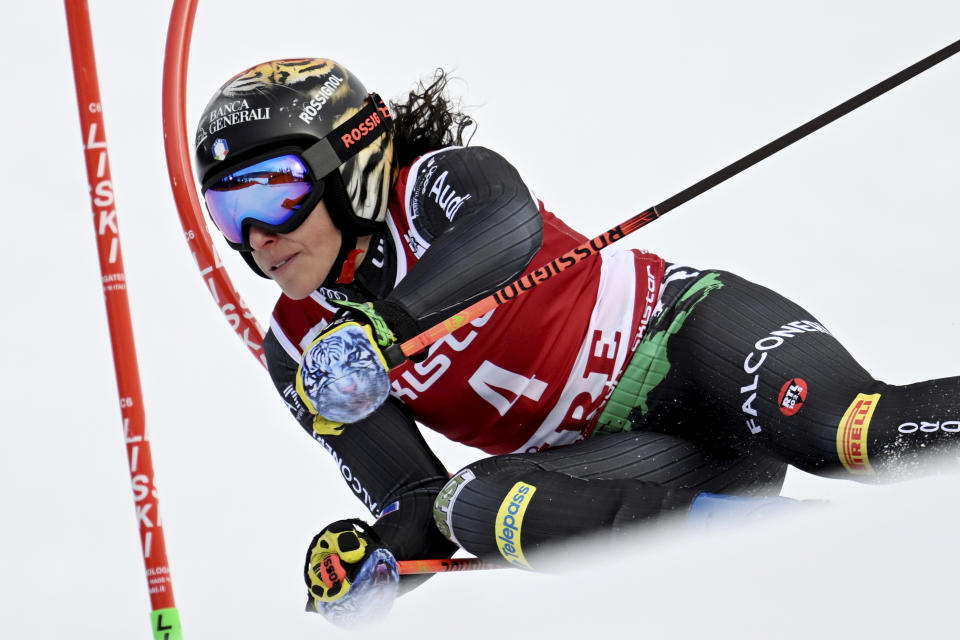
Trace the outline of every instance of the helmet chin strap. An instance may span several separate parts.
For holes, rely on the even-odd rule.
[[[355,257],[360,250],[357,247],[358,237],[353,231],[341,228],[341,239],[340,248],[337,256],[322,284],[323,287],[332,287],[338,284],[353,282],[355,267]]]
[[[339,284],[347,284],[353,282],[356,265],[355,260],[357,254],[359,237],[366,234],[366,225],[371,227],[371,233],[375,225],[369,221],[358,219],[355,214],[339,171],[335,171],[324,177],[325,187],[323,201],[334,225],[341,231],[341,245],[336,259],[322,285],[329,288]]]

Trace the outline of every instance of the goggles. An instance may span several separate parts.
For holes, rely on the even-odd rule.
[[[323,192],[323,182],[314,179],[310,170],[299,156],[293,153],[288,153],[253,162],[222,177],[204,191],[204,198],[212,220],[232,245],[246,245],[246,227],[254,222],[270,230],[282,233],[291,231],[301,224]]]
[[[234,249],[250,250],[246,232],[251,224],[279,233],[292,232],[304,221],[322,197],[324,189],[323,177],[333,172],[388,130],[389,111],[377,94],[370,94],[363,107],[357,113],[314,144],[304,150],[293,148],[280,149],[267,156],[259,156],[240,166],[214,176],[203,187],[203,195],[211,218]]]

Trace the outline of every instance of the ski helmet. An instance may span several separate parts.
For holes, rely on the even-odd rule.
[[[233,170],[274,152],[294,150],[311,169],[315,183],[313,197],[302,202],[303,215],[292,226],[297,226],[321,198],[342,235],[340,254],[325,284],[334,283],[359,236],[373,233],[382,228],[396,167],[388,110],[377,94],[369,94],[361,82],[343,66],[331,59],[281,59],[257,65],[231,78],[215,94],[204,111],[196,133],[196,173],[204,191]],[[253,215],[245,223],[242,243],[230,242],[257,274],[267,277],[254,263],[246,237],[249,224],[259,221]],[[290,225],[262,225],[283,232],[291,231]]]

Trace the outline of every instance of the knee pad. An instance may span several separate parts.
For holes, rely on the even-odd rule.
[[[511,461],[488,459],[474,464],[456,473],[435,498],[433,513],[436,525],[443,535],[462,548],[480,557],[500,555],[510,563],[529,569],[521,542],[524,518],[529,503],[536,491],[536,485],[520,480],[521,476],[531,471],[530,465]],[[487,468],[492,464],[496,469]]]
[[[477,478],[471,469],[467,467],[456,474],[442,488],[433,504],[433,517],[438,530],[449,540],[462,547],[453,532],[453,512],[456,501],[466,484]]]

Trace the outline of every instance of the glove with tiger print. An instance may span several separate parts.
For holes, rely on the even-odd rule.
[[[357,303],[345,301],[330,301],[344,308],[333,321],[304,351],[296,376],[297,393],[309,411],[315,415],[313,426],[315,431],[322,435],[338,435],[342,430],[342,425],[358,421],[368,416],[380,406],[389,395],[390,381],[387,372],[404,361],[396,335],[384,315],[409,332],[419,330],[413,319],[398,305],[382,301],[375,303]]]

